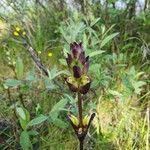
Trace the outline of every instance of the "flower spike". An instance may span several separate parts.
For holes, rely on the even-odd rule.
[[[72,92],[76,92],[77,94],[78,104],[77,102],[78,108],[78,118],[73,115],[68,115],[68,119],[74,130],[77,136],[80,143],[80,150],[83,150],[83,142],[86,136],[92,120],[94,119],[95,115],[95,113],[89,116],[87,114],[83,119],[82,114],[82,103],[83,99],[82,98],[82,94],[86,94],[89,91],[91,83],[91,79],[88,75],[89,65],[89,56],[86,57],[85,55],[85,51],[83,50],[82,43],[80,43],[74,42],[70,44],[70,48],[71,52],[67,54],[67,56],[66,60],[71,74],[69,77],[65,78],[66,83],[67,83],[69,88]]]

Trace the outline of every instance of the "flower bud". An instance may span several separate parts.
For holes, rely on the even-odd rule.
[[[73,43],[71,43],[70,46],[71,51],[73,58],[77,59],[83,50],[82,47],[82,43],[79,43],[79,44],[75,42]]]

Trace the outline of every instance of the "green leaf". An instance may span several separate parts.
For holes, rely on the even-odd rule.
[[[138,81],[136,82],[135,82],[133,86],[134,86],[135,89],[141,87],[147,83],[143,81]]]
[[[96,19],[92,22],[91,23],[90,25],[91,27],[95,25],[101,18],[100,17]]]
[[[65,59],[59,59],[59,61],[62,65],[67,66],[67,63]]]
[[[50,79],[46,78],[44,81],[46,88],[50,90],[53,90],[57,88],[56,86]]]
[[[136,78],[138,79],[141,75],[145,74],[145,72],[140,72],[136,74]]]
[[[107,91],[114,96],[119,96],[119,97],[123,95],[117,91],[111,90]]]
[[[38,132],[34,130],[30,130],[29,132],[28,130],[28,134],[31,136],[35,136],[39,134]]]
[[[25,109],[20,107],[17,107],[16,109],[18,116],[19,114],[19,119],[21,127],[25,130],[27,129],[27,125],[30,120],[30,116],[29,112]]]
[[[58,71],[56,67],[57,66],[54,67],[50,70],[48,72],[50,81],[51,80],[52,80],[58,76],[62,74],[67,74],[67,70]]]
[[[101,29],[102,35],[103,35],[106,29],[105,25],[101,25]]]
[[[20,80],[23,76],[23,72],[24,68],[22,60],[19,56],[16,62],[16,68],[15,68],[18,79],[19,78]]]
[[[24,120],[26,120],[26,116],[24,111],[21,107],[17,107],[16,110],[19,116]]]
[[[41,115],[36,118],[32,120],[28,123],[28,126],[32,126],[37,125],[47,120],[49,118],[47,116]]]
[[[64,108],[68,101],[68,99],[64,99],[64,98],[59,101],[59,102],[55,104],[49,114],[49,115],[53,120],[57,119],[58,115],[59,115],[59,111],[64,109]]]
[[[142,90],[142,86],[143,86],[147,83],[143,81],[138,81],[133,83],[134,91],[136,94],[140,94]]]
[[[66,128],[67,126],[67,124],[65,122],[58,118],[56,118],[56,119],[52,121],[54,125],[56,125],[58,127],[62,128]]]
[[[7,79],[7,81],[6,79],[4,84],[9,87],[15,87],[21,85],[23,83],[19,80],[13,79]]]
[[[26,130],[22,132],[20,136],[20,144],[23,150],[29,150],[31,142],[30,144],[30,142],[29,135],[27,131]]]
[[[124,86],[132,91],[134,89],[132,85],[132,84],[127,76],[125,76],[122,78],[123,84]]]
[[[102,41],[100,47],[101,48],[106,44],[112,39],[119,34],[118,32],[116,33],[114,33],[108,36],[104,39]]]
[[[27,75],[26,79],[30,81],[32,81],[36,80],[35,73],[35,71],[33,69],[30,71],[29,72]]]
[[[89,57],[91,57],[96,56],[105,52],[106,51],[100,50],[92,52],[89,54],[88,53]]]
[[[106,28],[105,25],[102,25],[102,40],[108,33],[108,32],[112,30],[112,29],[115,25],[114,23],[109,29],[108,28],[106,32]]]
[[[58,102],[58,103],[54,105],[51,111],[52,112],[56,112],[57,110],[57,112],[61,110],[63,108],[64,108],[68,101],[68,100],[64,98],[62,99]]]
[[[25,120],[21,118],[19,118],[19,121],[21,126],[23,130],[26,130],[27,128],[27,124],[28,124],[27,120]]]
[[[76,99],[71,96],[67,94],[64,94],[64,95],[69,101],[69,103],[73,105],[76,104],[77,100],[78,99]]]

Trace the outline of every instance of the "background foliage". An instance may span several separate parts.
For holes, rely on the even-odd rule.
[[[54,0],[1,0],[0,3],[0,68],[0,149],[15,149],[64,150],[77,149],[77,142],[73,132],[66,119],[68,111],[76,115],[76,96],[72,93],[70,93],[63,78],[68,74],[65,59],[66,55],[69,50],[69,43],[76,41],[82,41],[86,54],[90,56],[90,74],[92,81],[92,86],[90,92],[85,96],[84,105],[84,113],[96,112],[96,117],[87,138],[85,142],[85,149],[106,150],[149,150],[150,144],[150,91],[150,66],[150,29],[150,5],[149,1],[125,0],[106,0],[102,1],[98,0],[60,0],[62,1]],[[29,52],[23,45],[22,37],[17,37],[13,34],[17,26],[26,33],[26,37],[31,45],[37,53],[38,56],[48,69],[49,76],[47,77],[37,70],[34,64]]]

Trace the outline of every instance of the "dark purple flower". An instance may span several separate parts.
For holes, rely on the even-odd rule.
[[[80,78],[82,74],[81,68],[78,66],[74,66],[73,69],[73,74],[75,78]]]
[[[86,60],[85,56],[85,52],[83,52],[85,51],[81,52],[79,56],[79,60],[82,65],[84,64]]]
[[[80,90],[79,90],[81,94],[85,94],[89,91],[91,83],[91,81],[85,85],[80,87]]]

